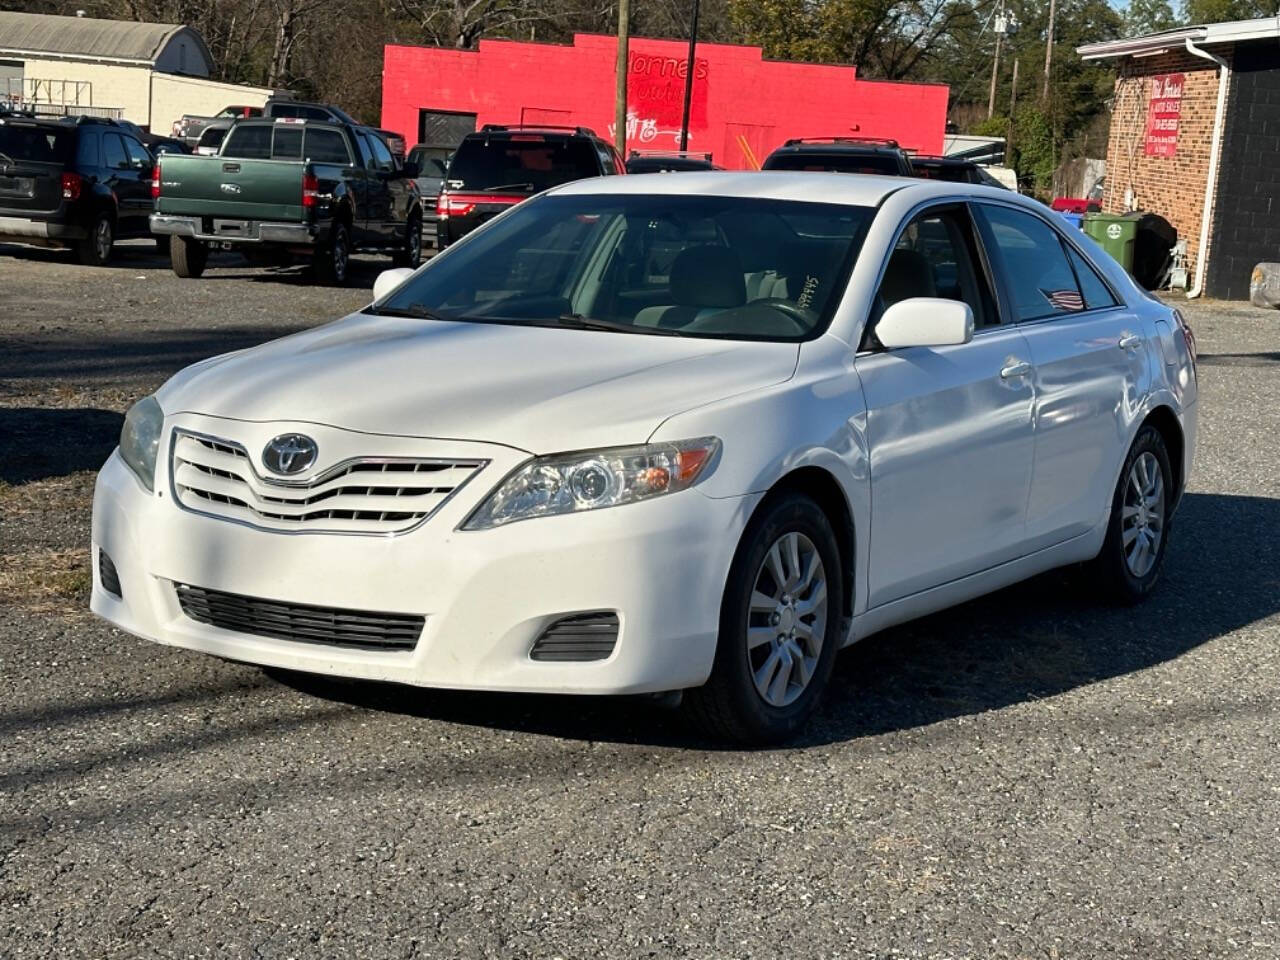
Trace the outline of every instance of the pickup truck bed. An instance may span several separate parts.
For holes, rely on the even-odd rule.
[[[156,204],[150,226],[154,233],[169,236],[173,267],[178,276],[200,276],[210,248],[239,249],[251,257],[275,259],[301,254],[310,258],[319,280],[344,283],[350,254],[359,251],[391,252],[398,264],[416,266],[420,259],[423,207],[409,170],[397,166],[383,143],[381,154],[366,129],[338,123],[314,123],[293,119],[246,121],[234,125],[217,156],[169,155],[162,157],[152,186]]]

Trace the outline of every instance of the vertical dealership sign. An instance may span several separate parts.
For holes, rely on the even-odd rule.
[[[1181,106],[1185,74],[1154,75],[1151,80],[1145,137],[1145,152],[1146,156],[1172,157],[1176,155]]]

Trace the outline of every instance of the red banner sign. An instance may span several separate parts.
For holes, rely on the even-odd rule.
[[[1176,155],[1179,122],[1185,75],[1178,74],[1152,76],[1148,107],[1145,138],[1145,154],[1149,156],[1172,157]]]

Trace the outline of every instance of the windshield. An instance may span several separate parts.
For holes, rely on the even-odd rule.
[[[771,156],[763,167],[769,170],[803,171],[898,175],[901,171],[901,164],[895,156],[880,154],[862,154],[842,153],[824,154],[804,152]]]
[[[0,122],[0,153],[11,159],[50,163],[65,163],[69,156],[74,131],[70,129],[61,129],[43,125],[6,123]]]
[[[375,312],[449,320],[579,327],[641,334],[797,341],[819,335],[830,321],[873,211],[867,207],[747,198],[673,195],[550,195],[525,202],[449,251],[371,309]]]
[[[584,138],[548,137],[538,134],[515,134],[508,136],[467,139],[462,142],[453,157],[448,170],[449,186],[454,189],[477,191],[507,190],[532,194],[569,181],[596,176],[599,170],[593,147]]]

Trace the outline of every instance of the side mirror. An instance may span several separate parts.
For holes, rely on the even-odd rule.
[[[373,288],[373,297],[376,302],[389,294],[415,272],[410,268],[396,268],[381,272],[376,279]]]
[[[951,299],[919,297],[900,301],[887,308],[875,327],[876,337],[885,348],[890,349],[915,346],[934,347],[965,344],[972,339],[974,328],[973,314],[968,304]]]
[[[404,163],[402,167],[403,176],[409,179],[417,179],[420,175],[420,169],[417,163],[410,161]]]

